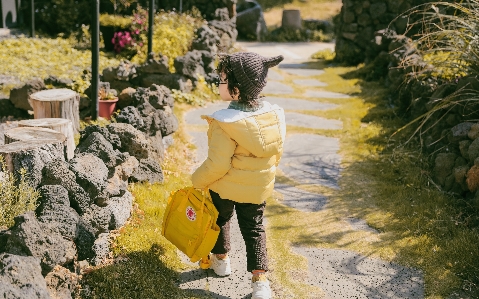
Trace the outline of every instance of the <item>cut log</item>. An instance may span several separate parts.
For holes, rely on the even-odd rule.
[[[59,132],[49,129],[44,128],[24,127],[19,127],[8,130],[5,134],[5,144],[8,144],[19,141],[40,140],[56,140],[62,143],[66,143],[66,136]]]
[[[67,150],[66,151],[66,158],[69,160],[73,158],[74,154],[75,147],[74,134],[72,123],[70,120],[62,118],[42,118],[40,119],[22,120],[18,122],[18,127],[33,127],[50,129],[61,133],[65,135],[67,140],[66,141]]]
[[[51,161],[59,159],[65,161],[64,144],[56,140],[30,140],[28,141],[19,141],[4,145],[0,145],[0,156],[2,156],[6,166],[7,170],[13,173],[18,179],[21,168],[26,170],[27,179],[35,189],[41,183],[42,175],[42,171],[45,165]]]
[[[49,141],[54,140],[63,144],[64,148],[65,156],[67,152],[67,140],[65,135],[59,132],[49,129],[44,128],[26,127],[16,127],[18,128],[11,129],[4,133],[5,139],[5,144],[10,144],[14,142],[21,141],[44,140]]]
[[[33,107],[35,119],[50,118],[63,118],[71,120],[73,127],[75,133],[79,132],[79,106],[80,96],[75,92],[68,89],[51,89],[49,90],[45,90],[34,93],[29,96],[29,104]]]

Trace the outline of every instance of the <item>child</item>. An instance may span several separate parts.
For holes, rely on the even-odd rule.
[[[240,229],[246,245],[247,261],[247,269],[253,273],[252,284],[253,291],[252,299],[262,299],[271,298],[270,286],[265,274],[268,269],[266,246],[266,238],[263,223],[263,215],[266,204],[265,200],[272,195],[274,185],[276,169],[281,158],[286,131],[284,112],[280,107],[261,100],[259,94],[265,86],[268,69],[277,65],[283,60],[282,56],[266,58],[254,53],[245,52],[221,56],[217,71],[219,75],[219,92],[222,99],[230,102],[228,109],[219,110],[210,116],[201,116],[209,122],[208,137],[208,157],[192,175],[193,186],[200,189],[209,188],[212,199],[219,213],[217,223],[221,229],[218,239],[212,251],[210,268],[219,276],[231,275],[230,259],[227,254],[230,249],[230,220],[235,209]]]

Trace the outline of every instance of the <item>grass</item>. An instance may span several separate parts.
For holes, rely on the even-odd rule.
[[[334,16],[338,14],[342,6],[342,1],[338,0],[311,0],[303,2],[298,0],[295,0],[290,3],[285,4],[276,6],[271,8],[264,11],[264,17],[267,27],[271,30],[277,28],[281,26],[282,18],[282,13],[283,9],[300,9],[301,19],[310,19],[331,20]]]
[[[15,217],[28,211],[34,211],[37,207],[39,203],[38,200],[40,197],[39,191],[32,187],[28,181],[28,175],[23,167],[17,175],[8,170],[6,162],[3,156],[0,156],[0,208],[1,206],[0,215],[0,229],[13,226]]]
[[[290,246],[304,246],[348,250],[370,257],[375,257],[422,270],[424,274],[426,298],[431,299],[447,298],[454,291],[473,298],[479,296],[478,284],[479,254],[479,219],[476,212],[464,200],[452,197],[436,188],[428,171],[428,157],[422,156],[413,142],[404,147],[402,142],[409,137],[406,132],[391,138],[392,133],[403,125],[403,121],[387,103],[387,90],[378,82],[367,82],[350,75],[358,69],[351,67],[331,67],[323,64],[325,74],[316,77],[329,85],[326,90],[351,94],[351,99],[319,99],[341,105],[335,110],[312,113],[322,117],[343,119],[344,129],[335,131],[313,130],[288,126],[288,134],[297,133],[326,134],[340,138],[343,172],[337,190],[317,185],[301,185],[279,172],[277,178],[278,182],[327,196],[328,204],[324,210],[306,214],[283,205],[279,193],[269,199],[266,211],[267,221],[268,249],[272,271],[270,276],[277,298],[321,298],[323,294],[321,290],[305,283],[307,276],[307,260],[293,252]],[[128,225],[123,228],[115,240],[111,264],[93,269],[84,279],[84,286],[88,285],[91,298],[200,298],[176,287],[179,271],[186,269],[176,254],[176,249],[160,235],[162,215],[170,192],[190,183],[188,174],[192,145],[188,142],[183,121],[179,131],[175,133],[175,145],[169,149],[164,166],[166,180],[164,184],[130,186],[135,198],[136,210]],[[352,217],[364,220],[380,233],[353,229],[346,220]],[[174,108],[180,120],[188,107],[185,103]],[[288,80],[299,78],[279,71]],[[303,94],[297,93],[290,97],[301,98]],[[196,130],[205,130],[203,126],[195,126]]]
[[[279,182],[328,196],[330,202],[324,210],[305,215],[281,204],[281,195],[268,203],[268,231],[270,238],[270,253],[273,258],[293,256],[289,245],[352,250],[367,256],[376,257],[422,270],[424,274],[426,298],[446,298],[454,291],[473,297],[479,296],[478,256],[479,220],[477,213],[464,200],[452,197],[436,188],[431,179],[428,170],[428,158],[421,155],[418,145],[401,146],[411,132],[400,134],[394,141],[390,136],[404,123],[387,104],[387,91],[378,82],[365,82],[348,74],[355,72],[356,68],[325,68],[326,74],[316,77],[329,84],[326,90],[347,93],[355,96],[335,103],[341,105],[336,109],[308,113],[327,118],[339,118],[346,122],[340,136],[343,169],[338,191],[322,187],[301,185],[283,176],[278,176]],[[353,230],[345,220],[349,217],[363,219],[381,233]],[[295,270],[283,266],[279,262],[275,267],[275,277],[281,285],[289,286],[288,278],[282,275]],[[304,270],[304,262],[297,261],[296,271]],[[309,130],[297,130],[293,132],[315,133]],[[288,244],[284,240],[284,236],[288,236]],[[302,97],[298,94],[291,97]]]
[[[135,197],[135,206],[133,214],[128,223],[116,233],[116,237],[112,246],[113,252],[112,260],[106,265],[89,268],[84,276],[83,288],[78,296],[82,298],[106,298],[110,299],[121,298],[202,298],[202,296],[194,295],[189,291],[178,288],[175,283],[179,278],[179,271],[187,269],[178,256],[175,247],[161,235],[161,225],[168,198],[171,192],[191,184],[189,173],[190,161],[186,157],[192,157],[191,151],[193,149],[184,130],[183,113],[191,106],[184,104],[176,104],[174,111],[179,117],[181,129],[173,134],[175,142],[169,149],[162,165],[165,179],[162,184],[130,184],[129,189]]]
[[[0,74],[4,75],[13,76],[24,82],[35,77],[44,79],[51,75],[61,78],[67,78],[72,79],[74,83],[71,88],[81,93],[90,85],[89,80],[84,77],[83,71],[91,65],[91,52],[87,50],[78,50],[73,47],[72,41],[60,38],[34,38],[20,37],[16,38],[4,39],[0,41],[0,60],[10,62],[0,64]],[[111,66],[117,66],[121,60],[108,57],[105,53],[101,52],[100,62],[100,72],[105,68]],[[1,85],[0,92],[8,95],[10,91],[14,86],[10,85],[6,86]]]

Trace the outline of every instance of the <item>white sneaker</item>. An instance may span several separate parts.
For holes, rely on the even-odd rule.
[[[212,270],[219,276],[227,276],[231,274],[231,265],[229,256],[225,259],[218,259],[215,254],[211,254],[210,263],[210,269],[214,269]]]
[[[271,291],[269,283],[269,281],[265,281],[261,280],[261,281],[252,282],[252,286],[253,290],[251,299],[270,299],[271,297]]]

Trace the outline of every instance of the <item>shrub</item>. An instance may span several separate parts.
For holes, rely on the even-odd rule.
[[[321,50],[313,54],[312,54],[311,58],[314,59],[318,59],[323,60],[330,61],[334,60],[335,56],[335,52],[329,49],[323,49],[325,50]]]
[[[14,174],[8,171],[5,164],[2,156],[0,156],[0,165],[3,172],[0,172],[0,227],[3,226],[11,227],[14,223],[14,217],[28,211],[36,209],[38,200],[40,196],[39,192],[29,185],[26,179],[27,175],[25,170],[23,168],[20,172],[19,180],[15,179]]]
[[[152,50],[156,53],[160,53],[167,56],[169,59],[170,71],[174,70],[173,64],[176,57],[186,54],[195,36],[196,29],[200,27],[203,23],[203,19],[199,17],[197,11],[194,11],[189,14],[179,14],[175,12],[161,12],[155,15],[153,38],[153,45]],[[143,63],[147,57],[147,26],[144,22],[147,18],[147,11],[140,7],[133,16],[135,20],[132,25],[133,35],[138,44],[137,53],[131,60],[136,63]]]
[[[129,31],[117,31],[119,32],[115,32],[112,41],[115,53],[119,53],[125,51],[133,47],[134,47],[135,43]]]
[[[123,29],[127,29],[131,27],[132,23],[132,19],[128,16],[124,16],[107,14],[101,14],[99,19],[100,25],[101,26],[107,26],[119,28]]]

